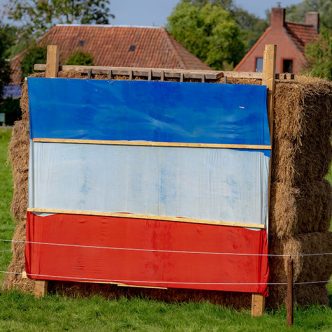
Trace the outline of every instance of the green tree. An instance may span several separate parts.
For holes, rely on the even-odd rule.
[[[37,37],[43,33],[48,29],[55,24],[62,23],[70,24],[74,23],[87,24],[109,24],[109,19],[115,17],[110,12],[110,0],[13,0],[8,6],[9,18],[15,21],[24,22],[24,26],[32,36]]]
[[[242,8],[235,5],[234,0],[182,0],[196,6],[201,7],[208,3],[219,6],[225,10],[230,13],[241,29],[242,34],[242,38],[245,44],[245,51],[247,52],[253,45],[265,30],[268,26],[268,20],[260,18],[248,12]]]
[[[10,79],[10,67],[8,61],[8,49],[11,44],[11,40],[9,35],[7,33],[6,28],[8,27],[0,25],[0,100],[1,100],[3,93],[3,89],[6,84],[9,83]]]
[[[75,52],[67,59],[66,64],[69,65],[83,65],[92,66],[93,64],[93,57],[89,53],[81,52],[83,51],[79,51]]]
[[[310,75],[327,79],[332,80],[332,35],[327,29],[323,29],[317,41],[314,42],[307,45],[305,52],[308,63],[307,67],[305,72]]]
[[[240,28],[230,13],[218,4],[213,4],[208,1],[199,1],[199,4],[192,3],[192,1],[182,0],[175,8],[168,20],[168,29],[175,39],[185,46],[187,49],[213,68],[220,69],[231,66],[239,62],[243,55],[245,47],[241,37],[241,33]]]
[[[30,32],[25,29],[24,27],[20,27],[15,25],[16,26],[12,25],[6,27],[6,32],[8,37],[10,41],[10,44],[8,44],[7,55],[9,59],[11,58],[22,51],[28,48],[32,44],[34,44],[34,40],[33,37]]]
[[[245,44],[245,52],[247,52],[254,44],[263,33],[268,26],[268,20],[261,19],[254,15],[239,7],[234,7],[231,12],[232,15],[240,27],[242,32],[243,40]]]
[[[20,99],[7,98],[0,102],[0,111],[1,113],[5,113],[5,121],[6,125],[13,125],[15,121],[16,121],[21,117],[20,100]]]
[[[313,11],[317,11],[320,15],[320,19],[322,27],[332,30],[332,0],[303,0],[299,3],[286,8],[286,19],[289,21],[302,23],[304,21],[306,12]]]
[[[35,65],[33,64],[41,64],[46,63],[46,59],[47,53],[46,47],[42,47],[35,45],[27,49],[27,50],[21,62],[21,65],[22,77],[25,77],[31,74],[34,70],[33,66]]]

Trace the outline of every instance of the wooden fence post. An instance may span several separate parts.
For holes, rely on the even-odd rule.
[[[289,257],[287,263],[287,295],[286,302],[287,318],[287,322],[288,326],[292,326],[293,325],[294,317],[294,294],[293,273],[293,261],[291,257]]]
[[[269,44],[265,46],[263,62],[262,85],[266,86],[268,90],[267,104],[268,108],[269,128],[270,128],[271,146],[273,141],[273,121],[274,115],[273,106],[275,86],[275,75],[276,53],[276,45]],[[265,299],[263,295],[257,294],[252,294],[251,316],[258,317],[264,315],[265,305]],[[270,160],[270,170],[268,188],[268,200],[269,212],[270,210],[270,194],[271,180],[272,154]]]
[[[48,45],[47,48],[47,58],[45,76],[47,78],[54,78],[58,76],[59,64],[59,55],[58,46],[56,45]],[[38,280],[39,281],[35,281],[34,290],[34,295],[37,297],[42,297],[46,295],[48,291],[48,281],[44,281]]]

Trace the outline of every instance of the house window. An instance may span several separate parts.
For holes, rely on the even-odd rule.
[[[293,73],[293,60],[291,59],[283,59],[283,73]]]
[[[257,57],[256,60],[255,67],[255,71],[258,72],[262,72],[263,70],[263,57]]]

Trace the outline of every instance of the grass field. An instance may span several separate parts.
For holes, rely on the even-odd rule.
[[[12,237],[14,226],[10,213],[10,205],[12,194],[12,178],[11,174],[10,167],[7,163],[7,149],[11,131],[7,129],[0,128],[0,239],[6,239],[10,240]],[[7,266],[10,261],[11,254],[10,249],[11,246],[9,242],[4,242],[0,241],[0,270],[4,270]],[[0,283],[2,280],[4,275],[0,272]]]
[[[30,295],[13,292],[0,292],[0,331],[132,331],[270,331],[289,331],[285,324],[285,313],[284,309],[269,312],[262,317],[254,319],[250,317],[250,312],[246,310],[240,312],[207,303],[176,303],[170,304],[137,298],[133,299],[107,300],[100,297],[73,299],[51,295],[39,300]],[[6,163],[7,147],[11,131],[0,128],[0,239],[11,239],[14,227],[9,210],[12,191],[10,168]],[[332,308],[311,307],[306,309],[297,309],[295,313],[295,325],[292,331],[332,331]],[[10,260],[10,244],[0,242],[0,270],[5,270]],[[332,171],[329,175],[332,181]],[[330,295],[332,290],[330,286]]]

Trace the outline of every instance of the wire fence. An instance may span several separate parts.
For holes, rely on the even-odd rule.
[[[290,257],[288,256],[297,257],[324,256],[328,256],[332,255],[332,252],[318,253],[303,253],[295,254],[291,253],[287,254],[280,254],[258,253],[249,253],[227,252],[199,251],[182,250],[160,249],[135,248],[123,247],[104,246],[90,245],[72,244],[64,243],[44,242],[36,241],[16,240],[0,239],[0,242],[17,243],[23,244],[42,245],[51,246],[70,247],[92,249],[101,249],[121,251],[134,251],[149,252],[168,253],[187,254],[210,255],[216,255],[239,256],[250,256],[273,257]]]
[[[287,282],[232,282],[198,282],[176,281],[164,281],[142,280],[116,279],[114,280],[99,278],[82,277],[72,276],[50,275],[48,274],[29,274],[29,276],[33,277],[57,279],[67,280],[74,281],[82,281],[99,282],[106,283],[104,282],[113,283],[121,283],[144,284],[160,284],[164,285],[166,284],[173,285],[171,284],[194,285],[266,285],[270,286],[287,285]],[[321,281],[315,281],[295,282],[292,284],[297,285],[322,284],[332,283],[332,280],[325,280]],[[0,273],[18,275],[22,275],[22,272],[18,272],[2,271],[0,269]]]
[[[151,252],[165,253],[186,254],[209,255],[243,256],[285,257],[308,257],[332,255],[330,252],[322,253],[284,254],[247,253],[227,252],[193,251],[181,250],[150,249],[142,248],[115,247],[111,246],[84,245],[78,244],[59,243],[34,241],[33,241],[0,239],[0,242],[7,243],[29,244],[62,247],[71,247],[87,249],[102,249],[118,251],[128,251]],[[176,281],[165,281],[143,280],[115,280],[83,277],[40,274],[29,274],[30,277],[50,279],[54,279],[76,281],[96,282],[105,283],[120,283],[165,285],[165,284],[172,285],[172,284],[183,285],[265,285],[270,286],[287,285],[287,282],[198,282]],[[293,285],[327,284],[332,282],[332,280],[319,280],[317,281],[308,281],[294,282]],[[18,272],[4,271],[0,270],[0,273],[16,275],[22,275],[22,272]],[[4,250],[0,250],[0,252],[8,252],[12,249],[6,249]]]

